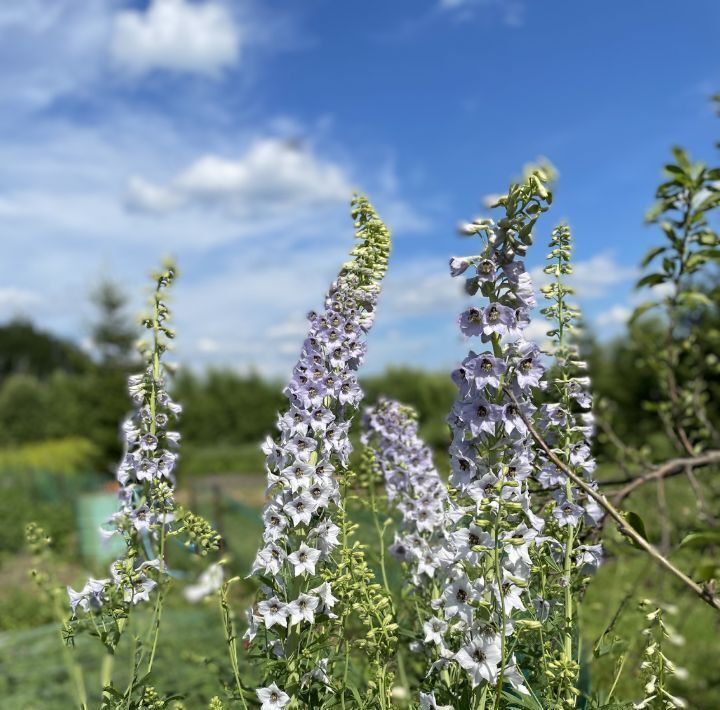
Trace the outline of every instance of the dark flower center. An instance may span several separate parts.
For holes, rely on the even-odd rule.
[[[465,602],[467,599],[467,592],[463,589],[458,589],[456,595],[456,599],[461,602]]]

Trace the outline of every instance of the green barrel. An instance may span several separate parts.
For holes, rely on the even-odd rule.
[[[119,556],[123,551],[125,546],[121,538],[117,535],[105,540],[98,531],[118,509],[118,500],[115,493],[96,493],[79,495],[77,506],[78,529],[81,554],[86,561],[100,563],[111,561]]]

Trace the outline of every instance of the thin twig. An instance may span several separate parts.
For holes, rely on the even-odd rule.
[[[543,450],[553,464],[567,476],[582,490],[599,504],[615,522],[620,532],[628,537],[651,557],[662,567],[668,571],[710,606],[720,612],[720,601],[709,586],[702,587],[685,574],[661,554],[648,541],[626,522],[621,513],[603,494],[595,490],[591,486],[564,463],[560,459],[553,451],[521,409],[520,405],[510,388],[505,388],[506,393],[516,406],[532,437]]]
[[[613,502],[617,505],[638,488],[649,482],[671,477],[685,473],[689,469],[694,469],[720,463],[720,451],[714,450],[697,456],[673,459],[646,473],[635,477],[605,481],[603,485],[618,485],[627,484],[613,494]]]

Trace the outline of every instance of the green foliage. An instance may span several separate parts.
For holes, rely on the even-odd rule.
[[[643,276],[637,284],[638,288],[662,289],[661,295],[657,290],[650,293],[654,297],[640,305],[633,315],[632,322],[636,322],[644,313],[659,306],[663,315],[662,338],[648,341],[639,330],[634,333],[644,351],[644,363],[656,373],[661,390],[659,401],[648,404],[657,413],[669,438],[675,442],[679,451],[691,454],[710,433],[707,423],[707,410],[710,399],[705,388],[695,386],[698,380],[705,380],[706,362],[698,356],[697,329],[685,327],[699,311],[713,310],[713,302],[704,290],[706,277],[720,264],[720,237],[711,224],[712,213],[720,206],[720,167],[708,168],[703,162],[692,162],[684,150],[677,147],[673,149],[674,161],[663,168],[666,179],[657,189],[655,204],[648,213],[647,220],[659,226],[665,236],[664,244],[651,249],[643,261],[644,266],[655,264],[655,270]]]
[[[43,379],[59,370],[68,373],[79,374],[92,370],[92,362],[89,356],[76,345],[68,341],[40,330],[27,321],[18,320],[0,327],[0,383],[9,376],[15,374],[31,374]]]
[[[219,446],[250,442],[258,444],[274,429],[275,416],[284,399],[281,385],[264,379],[255,373],[241,375],[230,370],[212,369],[201,376],[186,368],[178,374],[173,389],[173,396],[184,404],[184,414],[181,426],[184,441],[191,446],[206,445]]]
[[[17,446],[0,448],[0,478],[28,474],[37,471],[52,475],[71,476],[75,474],[93,472],[96,468],[100,450],[92,440],[77,437],[54,439]]]
[[[228,444],[214,446],[209,444],[199,446],[191,442],[185,442],[183,454],[179,464],[179,476],[181,480],[215,474],[262,474],[264,467],[264,457],[258,440],[251,443],[234,445]]]

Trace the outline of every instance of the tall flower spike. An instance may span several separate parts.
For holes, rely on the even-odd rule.
[[[323,313],[309,313],[310,329],[290,381],[284,391],[289,403],[286,412],[278,417],[279,436],[274,440],[269,437],[263,448],[266,455],[269,499],[264,509],[264,541],[251,570],[262,583],[259,601],[248,614],[251,623],[246,636],[256,657],[278,659],[267,665],[266,687],[274,683],[303,707],[318,707],[324,694],[338,690],[329,658],[305,653],[301,639],[314,638],[321,650],[320,638],[330,642],[338,615],[337,600],[333,593],[334,550],[341,544],[337,513],[343,504],[337,477],[345,475],[352,447],[348,434],[351,420],[363,396],[355,375],[363,360],[366,348],[364,337],[373,324],[380,285],[387,268],[390,246],[390,234],[366,198],[356,195],[351,204],[358,242],[326,297]]]
[[[384,480],[388,501],[403,515],[403,527],[390,549],[397,559],[407,564],[410,572],[410,582],[420,594],[428,588],[425,582],[434,578],[440,564],[438,553],[441,548],[439,544],[444,536],[443,527],[448,499],[447,490],[432,461],[432,453],[418,435],[417,413],[410,407],[384,398],[374,407],[368,407],[363,414],[363,444],[371,448],[377,471]]]
[[[549,540],[558,541],[562,557],[562,575],[548,575],[540,597],[535,602],[548,609],[554,623],[549,624],[545,642],[553,645],[552,672],[549,676],[550,696],[560,699],[561,707],[574,708],[576,704],[579,666],[573,628],[575,598],[581,591],[588,574],[596,570],[602,558],[601,544],[584,544],[588,531],[598,526],[604,516],[597,503],[575,488],[566,476],[540,451],[537,462],[539,485],[548,491],[552,512],[545,530]],[[592,476],[595,466],[590,447],[594,426],[586,363],[580,360],[577,346],[573,339],[581,312],[567,301],[573,291],[563,280],[571,274],[572,236],[568,226],[562,223],[552,233],[547,265],[543,271],[554,279],[540,290],[550,304],[541,311],[553,325],[548,333],[553,345],[554,366],[547,375],[549,402],[541,405],[538,412],[538,426],[561,460],[593,485]],[[550,629],[560,629],[559,638],[555,638]]]
[[[181,412],[181,406],[172,400],[168,392],[168,367],[163,359],[176,334],[169,324],[168,290],[176,278],[175,264],[167,263],[161,272],[153,274],[154,287],[150,301],[150,312],[141,322],[149,332],[149,339],[140,343],[140,352],[145,364],[143,371],[129,378],[128,391],[135,408],[122,427],[126,450],[117,469],[119,511],[111,517],[105,536],[121,536],[126,546],[125,554],[111,564],[109,579],[89,579],[80,592],[68,587],[73,632],[90,628],[98,634],[110,653],[114,652],[125,627],[125,621],[136,604],[146,601],[155,593],[156,598],[149,636],[153,638],[152,648],[142,648],[136,656],[138,667],[148,653],[147,672],[151,671],[157,642],[165,585],[169,580],[166,558],[166,541],[175,536],[184,539],[186,546],[202,554],[219,548],[219,537],[207,521],[178,507],[174,498],[175,474],[180,436],[173,428]],[[88,616],[103,615],[100,625],[94,618],[78,618],[79,609]],[[129,694],[146,692],[142,688],[130,687]]]
[[[435,620],[444,633],[428,637],[426,651],[431,663],[427,689],[433,689],[438,703],[450,702],[453,707],[499,706],[505,684],[522,694],[527,692],[512,651],[521,621],[534,621],[528,589],[532,566],[530,555],[544,522],[531,511],[528,480],[532,472],[533,452],[522,415],[532,416],[531,392],[538,387],[543,371],[538,348],[523,338],[535,300],[531,279],[518,257],[524,255],[531,243],[534,224],[551,203],[547,174],[537,168],[494,205],[505,210],[500,220],[479,219],[461,229],[466,234],[480,237],[481,251],[473,256],[451,258],[450,266],[452,276],[465,275],[468,294],[482,293],[488,304],[470,307],[459,317],[460,332],[488,344],[490,349],[470,353],[452,376],[459,392],[448,419],[452,432],[450,484],[455,488],[455,499],[447,512],[448,539],[441,559],[446,560],[441,590],[433,601]],[[509,399],[508,388],[519,404]]]
[[[174,470],[178,455],[179,434],[169,428],[182,409],[170,398],[166,389],[166,368],[163,357],[175,335],[169,324],[170,312],[167,303],[167,291],[175,279],[177,270],[169,263],[162,272],[153,275],[155,286],[151,300],[151,311],[141,322],[150,333],[150,341],[141,341],[140,350],[146,369],[128,379],[128,391],[136,410],[123,424],[122,429],[126,451],[117,469],[119,511],[111,518],[111,528],[106,535],[121,535],[127,547],[126,554],[111,565],[111,579],[89,581],[79,594],[69,589],[73,614],[79,606],[84,610],[100,607],[113,589],[119,592],[121,604],[132,605],[148,600],[151,592],[166,573],[164,553],[168,527],[174,517]]]

